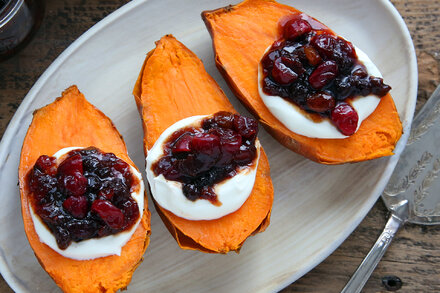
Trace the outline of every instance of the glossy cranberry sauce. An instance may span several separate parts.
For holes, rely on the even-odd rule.
[[[133,175],[128,164],[117,157],[112,153],[104,153],[93,147],[70,151],[58,166],[56,158],[44,155],[39,157],[34,166],[27,176],[31,193],[33,208],[56,238],[57,244],[60,249],[66,249],[72,241],[77,242],[88,239],[101,237],[118,233],[132,227],[139,217],[139,210],[137,202],[131,196],[131,192],[140,188],[139,179]]]
[[[263,76],[262,87],[265,94],[279,96],[297,105],[304,110],[310,113],[315,113],[323,117],[329,118],[343,135],[351,135],[356,131],[358,120],[357,111],[349,104],[349,99],[358,96],[366,96],[372,94],[382,97],[388,93],[391,87],[383,83],[383,78],[369,76],[365,66],[358,60],[353,44],[335,35],[325,28],[316,25],[316,21],[303,14],[290,16],[289,20],[280,22],[280,27],[283,37],[279,40],[275,41],[262,59]]]
[[[162,174],[166,179],[183,182],[183,193],[189,200],[206,199],[217,205],[221,205],[213,189],[213,185],[235,175],[241,166],[249,166],[254,160],[257,152],[255,142],[258,131],[258,123],[254,119],[225,112],[218,112],[211,117],[203,120],[200,128],[192,127],[187,127],[174,132],[166,141],[164,147],[164,155],[151,167],[156,176]]]

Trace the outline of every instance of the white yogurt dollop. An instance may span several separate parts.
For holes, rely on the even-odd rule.
[[[236,175],[213,186],[214,191],[221,205],[217,206],[205,199],[200,199],[193,201],[186,198],[182,190],[182,183],[176,181],[168,180],[162,175],[156,176],[152,170],[152,166],[164,153],[164,143],[168,137],[178,130],[185,127],[190,126],[200,127],[200,122],[208,116],[192,116],[179,121],[172,125],[163,132],[148,153],[146,160],[147,165],[146,170],[147,178],[150,185],[152,195],[159,205],[177,216],[190,220],[211,220],[220,218],[239,209],[247,199],[251,193],[255,182],[257,168],[260,152],[260,145],[258,139],[256,141],[257,155],[250,167],[244,167],[237,171]]]
[[[139,210],[139,218],[135,224],[129,229],[116,234],[98,238],[94,238],[77,242],[73,242],[64,250],[60,249],[57,244],[54,236],[41,219],[34,211],[32,205],[29,204],[31,215],[37,235],[38,235],[41,242],[44,243],[63,256],[69,258],[77,260],[85,260],[94,259],[111,255],[120,255],[122,247],[126,244],[131,237],[138,226],[143,215],[144,201],[144,186],[141,173],[137,171],[134,167],[130,165],[131,171],[139,180],[140,185],[137,191],[131,193],[132,198],[137,202]],[[68,147],[60,150],[53,155],[58,160],[64,155],[73,150],[78,149],[82,149],[82,147]]]
[[[264,93],[262,87],[263,72],[261,62],[258,69],[258,88],[260,96],[264,103],[271,113],[291,131],[301,135],[314,138],[333,139],[343,139],[349,137],[342,134],[332,122],[328,119],[323,119],[317,123],[303,114],[307,113],[295,104],[286,100],[279,96],[271,96]],[[363,97],[356,97],[349,102],[358,114],[359,119],[356,131],[358,130],[361,124],[376,108],[380,101],[379,97],[375,95],[370,95]],[[382,77],[379,70],[367,55],[367,54],[355,46],[357,57],[365,66],[369,75],[377,77]]]

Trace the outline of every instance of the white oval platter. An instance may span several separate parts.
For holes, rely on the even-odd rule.
[[[336,249],[361,221],[379,197],[398,159],[398,155],[367,162],[337,166],[324,166],[303,158],[280,145],[265,132],[261,130],[260,139],[269,157],[275,192],[275,197],[270,226],[266,232],[248,239],[239,254],[213,255],[181,250],[164,226],[149,200],[152,213],[152,237],[143,262],[134,273],[128,292],[266,292],[279,290],[299,278],[318,264]],[[142,169],[144,165],[141,122],[131,93],[146,53],[154,47],[154,42],[164,35],[171,33],[202,59],[208,72],[215,78],[237,109],[243,113],[247,113],[228,88],[215,67],[211,39],[200,16],[201,11],[214,9],[228,5],[231,1],[215,0],[180,1],[164,0],[137,0],[127,4],[104,19],[85,33],[60,55],[33,86],[11,121],[0,145],[0,185],[2,189],[0,211],[0,271],[10,286],[17,292],[59,292],[58,288],[38,263],[26,239],[21,218],[17,171],[21,145],[34,110],[51,102],[68,86],[76,84],[88,100],[110,117],[125,139],[132,159]],[[367,53],[380,69],[389,84],[406,133],[411,123],[416,100],[417,72],[415,53],[409,33],[402,19],[388,0],[355,1],[351,0],[296,0],[282,2],[296,7],[320,20]],[[405,134],[397,146],[396,153],[400,153],[407,139]]]

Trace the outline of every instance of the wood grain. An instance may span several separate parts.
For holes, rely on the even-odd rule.
[[[66,47],[84,32],[101,19],[127,2],[122,0],[46,0],[46,14],[41,27],[30,44],[15,56],[0,64],[0,135],[3,135],[8,123],[22,100],[33,84],[44,71]],[[428,226],[406,225],[398,233],[392,244],[365,287],[363,292],[387,292],[381,280],[384,276],[395,275],[402,279],[403,285],[399,292],[440,292],[440,226]],[[387,211],[380,199],[364,220],[349,238],[327,259],[305,276],[286,288],[281,292],[339,292],[343,287],[376,240],[386,222]],[[418,56],[419,84],[417,110],[423,105],[440,81],[440,0],[391,0],[404,19],[412,35]],[[13,292],[4,281],[0,278],[0,292]]]

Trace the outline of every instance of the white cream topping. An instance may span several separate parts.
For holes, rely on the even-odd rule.
[[[314,138],[335,139],[343,139],[349,137],[342,134],[332,122],[328,119],[323,119],[317,123],[303,114],[306,112],[293,103],[287,101],[279,96],[271,96],[264,93],[262,87],[262,83],[263,75],[261,61],[258,70],[258,88],[260,96],[266,106],[273,115],[291,131],[301,135]],[[359,119],[356,131],[358,130],[361,124],[376,108],[380,101],[379,97],[375,95],[370,95],[363,97],[356,97],[349,102],[358,114]],[[380,71],[367,55],[367,54],[355,46],[357,57],[365,66],[369,75],[377,77],[382,77]],[[266,51],[270,49],[270,46]]]
[[[135,224],[128,230],[123,231],[116,234],[103,237],[90,239],[79,242],[73,242],[64,250],[60,249],[57,244],[54,236],[41,219],[34,211],[31,203],[29,206],[35,229],[41,242],[44,243],[63,256],[69,258],[77,260],[85,260],[94,259],[111,255],[120,255],[122,247],[126,244],[131,237],[138,226],[143,215],[144,201],[144,186],[141,173],[137,171],[134,167],[130,165],[131,171],[139,180],[140,188],[138,188],[137,192],[132,192],[131,195],[138,205],[139,211],[139,218]],[[59,160],[62,156],[75,149],[81,149],[84,147],[67,147],[69,148],[64,148],[55,153],[53,156],[57,158],[59,164]]]
[[[239,209],[250,195],[254,185],[260,152],[260,142],[256,139],[257,155],[250,167],[244,167],[239,170],[235,176],[213,186],[214,191],[221,205],[217,206],[205,199],[200,199],[193,201],[186,198],[182,191],[182,182],[167,180],[163,175],[155,176],[151,165],[164,155],[164,143],[175,131],[188,126],[200,127],[200,122],[205,118],[210,116],[192,116],[179,121],[172,125],[163,132],[148,153],[146,160],[147,165],[146,170],[147,178],[150,185],[152,195],[159,205],[177,216],[190,220],[211,220],[220,218]]]

